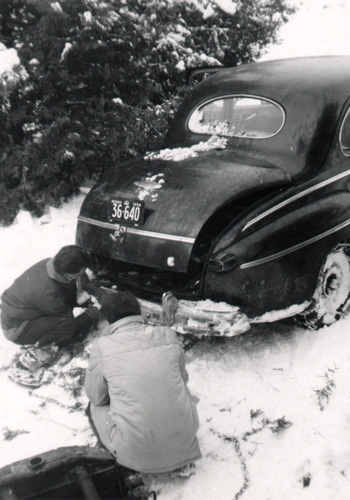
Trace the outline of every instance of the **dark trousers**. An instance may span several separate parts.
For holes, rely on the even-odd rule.
[[[52,344],[64,347],[81,338],[87,334],[92,324],[92,320],[88,314],[83,313],[75,318],[46,316],[35,319],[28,322],[20,334],[18,338],[11,339],[11,336],[7,336],[7,338],[17,344],[23,345],[30,344],[32,345],[38,342],[38,346],[41,347]]]

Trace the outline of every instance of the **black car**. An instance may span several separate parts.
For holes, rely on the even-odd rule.
[[[111,281],[120,288],[129,289],[145,299],[144,304],[150,321],[163,321],[185,331],[208,331],[232,335],[250,327],[249,322],[279,319],[298,313],[299,320],[312,327],[333,323],[348,308],[350,287],[350,56],[326,56],[261,62],[230,68],[222,68],[194,87],[180,107],[164,139],[162,151],[112,167],[87,195],[78,218],[76,242],[94,253],[104,265],[109,265]],[[233,325],[239,318],[240,325],[236,330]]]

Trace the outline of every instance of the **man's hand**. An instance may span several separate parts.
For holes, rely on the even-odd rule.
[[[78,294],[82,294],[85,289],[86,291],[86,287],[89,282],[88,274],[84,273],[83,274],[78,276],[76,280],[76,286]]]
[[[76,281],[77,293],[77,303],[82,307],[87,307],[91,304],[95,304],[97,300],[97,306],[99,306],[99,303],[102,297],[102,290],[97,281],[93,279],[91,280],[85,272],[84,274],[78,277]]]
[[[100,320],[100,316],[99,311],[95,306],[89,306],[85,311],[85,312],[90,318],[96,327]]]

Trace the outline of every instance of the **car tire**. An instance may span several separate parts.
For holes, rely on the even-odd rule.
[[[313,329],[318,329],[324,326],[329,325],[341,318],[350,305],[350,244],[339,244],[327,257],[319,273],[317,284],[313,297],[310,304],[304,312],[296,316],[297,322],[305,327]]]

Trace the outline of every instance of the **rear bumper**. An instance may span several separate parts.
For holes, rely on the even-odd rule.
[[[183,300],[177,300],[171,292],[163,293],[162,304],[158,304],[141,299],[139,299],[141,306],[143,316],[149,324],[169,326],[180,333],[185,334],[187,333],[210,336],[225,336],[232,337],[250,330],[250,324],[247,316],[237,307],[222,302],[218,303],[208,300],[197,301]]]

